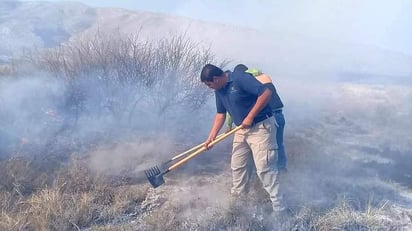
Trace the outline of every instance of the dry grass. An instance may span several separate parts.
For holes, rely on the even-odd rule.
[[[224,197],[228,191],[220,188],[228,187],[230,180],[225,180],[229,175],[192,176],[187,180],[187,184],[181,185],[169,179],[165,185],[157,189],[151,189],[146,182],[122,182],[123,177],[113,178],[91,168],[90,159],[74,155],[66,165],[59,165],[58,169],[51,167],[47,169],[40,168],[34,163],[23,158],[14,158],[0,162],[0,183],[2,187],[0,193],[0,230],[112,230],[116,231],[141,230],[159,231],[169,230],[276,230],[313,231],[342,230],[348,231],[363,230],[407,230],[412,227],[412,212],[391,207],[391,203],[381,202],[361,197],[354,200],[343,198],[336,203],[330,202],[328,206],[310,205],[302,203],[294,207],[294,214],[280,218],[268,215],[265,206],[268,197],[259,184],[254,184],[246,201],[234,206],[228,202],[227,198],[221,198],[216,202],[213,197]],[[287,177],[298,177],[292,170]],[[45,172],[50,173],[45,179]],[[183,174],[178,177],[188,177]]]
[[[79,158],[72,158],[68,165],[59,170],[55,176],[54,185],[46,185],[41,188],[34,189],[32,184],[25,179],[30,171],[33,177],[43,175],[35,172],[27,162],[15,163],[17,160],[2,162],[2,166],[7,166],[10,171],[4,178],[10,183],[0,193],[0,230],[90,230],[97,231],[112,230],[117,231],[140,230],[290,230],[300,231],[353,230],[405,230],[411,215],[405,214],[403,223],[395,219],[394,215],[396,211],[385,203],[373,204],[372,200],[364,206],[360,206],[352,201],[343,199],[330,209],[303,207],[290,216],[281,218],[269,216],[261,205],[265,203],[264,193],[258,191],[250,196],[249,200],[240,205],[230,206],[220,204],[210,204],[200,201],[198,197],[192,197],[176,200],[171,192],[173,186],[166,186],[159,190],[151,190],[147,184],[124,185],[117,182],[113,184],[104,177],[95,173],[88,168],[86,162]],[[32,188],[33,192],[20,193],[17,188]],[[22,167],[25,174],[18,174],[15,170],[16,165]],[[16,184],[11,179],[20,183],[21,187],[10,187]],[[26,182],[30,187],[22,185]]]
[[[1,170],[9,169],[10,171],[2,179],[8,180],[3,184],[7,185],[0,194],[0,203],[1,207],[0,222],[0,230],[77,230],[97,224],[105,224],[113,221],[126,214],[136,214],[140,204],[144,199],[147,188],[135,185],[112,187],[104,181],[102,177],[94,174],[88,169],[86,164],[77,158],[73,158],[68,165],[59,171],[54,180],[54,185],[35,190],[30,182],[22,179],[26,179],[30,174],[25,173],[33,171],[25,161],[18,163],[8,161],[0,163],[7,167]],[[24,194],[20,193],[19,188],[27,188],[23,183],[27,182],[33,190]],[[19,166],[25,174],[16,174],[16,166]],[[43,176],[33,172],[32,177],[39,176]],[[16,182],[19,182],[20,187],[16,187]],[[21,175],[26,177],[16,177]]]
[[[403,228],[406,225],[398,221],[391,215],[395,213],[394,208],[390,208],[386,203],[383,203],[379,206],[373,206],[369,203],[364,210],[360,210],[354,209],[347,200],[342,200],[337,203],[335,207],[323,212],[317,212],[312,208],[305,207],[294,217],[294,230],[304,231],[308,230],[313,231],[345,230],[349,231],[362,230],[408,230]]]
[[[26,191],[32,191],[34,186],[32,182],[36,180],[35,170],[31,167],[29,159],[22,158],[16,157],[18,158],[13,158],[0,162],[0,176],[2,177],[2,181],[0,183],[0,191],[5,191],[9,192],[11,191],[15,191],[19,193],[23,193]]]
[[[135,225],[131,224],[119,224],[115,225],[111,225],[99,226],[94,226],[90,228],[90,231],[134,231],[138,230]]]

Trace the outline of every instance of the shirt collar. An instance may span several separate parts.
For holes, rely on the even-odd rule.
[[[233,82],[232,73],[232,72],[228,70],[229,71],[225,71],[225,74],[226,72],[228,77],[227,80],[226,85],[221,88],[221,89],[215,91],[220,91],[224,92],[228,89],[229,85]]]

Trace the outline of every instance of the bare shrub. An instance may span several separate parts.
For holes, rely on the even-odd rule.
[[[202,107],[211,93],[199,80],[199,73],[205,63],[216,63],[214,55],[209,48],[192,41],[183,35],[177,35],[154,41],[140,39],[138,35],[126,35],[119,33],[106,34],[98,31],[93,37],[81,37],[66,44],[46,50],[36,50],[26,51],[22,57],[13,60],[16,71],[15,75],[32,76],[36,73],[41,73],[35,77],[42,79],[38,83],[49,82],[51,77],[60,88],[61,95],[45,106],[47,111],[51,111],[57,115],[59,119],[57,124],[34,138],[44,142],[32,143],[40,155],[47,156],[51,154],[63,157],[75,151],[84,152],[93,148],[102,143],[108,144],[120,141],[145,131],[149,127],[151,132],[166,131],[175,133],[180,139],[185,136],[182,130],[190,131],[190,127],[176,126],[178,124],[187,123],[190,113]],[[38,108],[27,108],[27,115],[38,113]],[[23,124],[23,128],[31,127],[40,128],[35,124]],[[27,119],[26,123],[35,123]],[[14,149],[6,151],[13,153]],[[42,129],[32,130],[37,132]],[[20,94],[32,94],[26,92]],[[33,98],[29,96],[23,98]]]
[[[91,37],[84,37],[72,42],[47,51],[28,52],[24,60],[28,61],[39,69],[53,73],[56,77],[67,81],[68,93],[72,95],[73,105],[79,110],[88,110],[84,107],[84,101],[93,97],[95,104],[95,112],[109,111],[119,121],[126,119],[130,122],[135,115],[138,105],[146,104],[156,109],[154,114],[161,114],[175,105],[184,105],[188,108],[194,110],[199,107],[205,102],[208,91],[201,84],[198,78],[202,66],[206,63],[215,61],[214,56],[209,48],[205,48],[182,35],[177,35],[157,41],[140,41],[138,35],[132,35],[128,36],[117,33],[109,35],[99,32]],[[92,84],[93,89],[89,90]]]

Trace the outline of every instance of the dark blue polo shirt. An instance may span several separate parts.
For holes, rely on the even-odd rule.
[[[279,96],[273,83],[266,83],[263,85],[267,86],[268,89],[272,91],[271,98],[268,104],[269,104],[272,110],[273,111],[281,109],[284,106]]]
[[[251,74],[239,71],[233,72],[228,71],[228,81],[225,87],[215,91],[217,113],[224,113],[229,112],[232,118],[235,125],[239,126],[247,115],[256,102],[258,96],[260,96],[267,88],[254,77]],[[272,113],[269,105],[266,105],[258,114],[254,119],[254,123],[261,121]]]

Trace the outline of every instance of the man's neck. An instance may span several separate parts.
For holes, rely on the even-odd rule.
[[[228,81],[229,77],[229,73],[228,72],[224,72],[223,75],[223,79],[225,83],[225,86]]]

